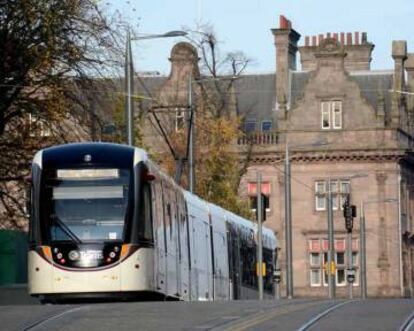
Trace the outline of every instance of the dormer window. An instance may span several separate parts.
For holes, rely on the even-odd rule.
[[[332,129],[335,130],[342,129],[342,101],[337,100],[333,101],[325,101],[321,102],[321,126],[323,130],[328,130]]]
[[[272,129],[272,121],[268,120],[264,120],[263,122],[262,120],[261,127],[261,131],[264,132],[271,131]]]
[[[254,119],[247,119],[244,124],[245,129],[245,133],[251,133],[256,131],[256,120]]]

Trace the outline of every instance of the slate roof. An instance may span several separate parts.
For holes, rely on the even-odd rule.
[[[370,104],[376,109],[378,102],[378,98],[381,94],[384,98],[385,104],[385,112],[389,112],[391,108],[392,93],[390,93],[393,83],[393,71],[359,71],[355,72],[351,72],[350,75],[351,79],[355,81],[359,85],[362,95],[369,104]]]
[[[237,113],[247,119],[254,118],[257,120],[269,120],[273,118],[273,114],[275,107],[276,93],[275,74],[261,74],[256,75],[244,75],[239,77],[235,82],[235,90],[237,101]]]
[[[276,79],[275,74],[261,74],[243,75],[236,79],[234,83],[237,103],[237,113],[247,120],[254,119],[258,123],[264,120],[275,120],[276,86]],[[361,90],[361,94],[369,104],[376,108],[379,95],[383,96],[385,100],[385,112],[390,111],[392,94],[388,91],[392,89],[393,71],[356,71],[349,74],[350,78],[357,83]],[[310,78],[310,72],[295,71],[291,73],[290,78],[291,84],[287,101],[291,107],[295,107],[295,105],[303,96],[304,89]],[[135,81],[135,88],[139,95],[154,97],[168,78],[159,76],[152,76],[148,77],[143,77]]]

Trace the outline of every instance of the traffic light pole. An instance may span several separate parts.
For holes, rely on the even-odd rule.
[[[347,233],[347,248],[348,258],[348,272],[352,270],[353,269],[352,252],[352,233],[353,232],[349,231]],[[353,299],[353,282],[349,281],[348,277],[347,276],[348,285],[349,299]]]
[[[335,291],[335,261],[334,234],[333,213],[332,198],[331,185],[331,181],[329,177],[328,184],[327,206],[328,208],[328,239],[329,245],[327,274],[328,272],[328,280],[329,298],[334,300],[336,296]]]

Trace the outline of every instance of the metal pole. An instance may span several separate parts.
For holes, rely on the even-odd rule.
[[[195,112],[193,111],[192,94],[192,77],[191,73],[189,77],[188,98],[189,108],[190,120],[190,124],[189,122],[190,127],[189,136],[190,134],[189,147],[189,189],[192,194],[194,191],[195,184],[194,161],[194,136]]]
[[[126,105],[125,103],[126,109],[125,113],[126,123],[126,138],[128,145],[133,145],[134,141],[133,140],[133,102],[132,98],[133,82],[133,66],[131,46],[131,42],[130,31],[128,27],[127,34],[126,50],[125,63],[125,74],[126,82],[125,86],[126,92]]]
[[[403,275],[403,271],[402,250],[402,226],[401,211],[402,213],[401,206],[401,172],[398,176],[398,229],[398,234],[399,256],[399,273],[400,291],[401,297],[404,297],[404,290]]]
[[[366,300],[367,296],[367,288],[366,267],[366,246],[365,241],[366,237],[365,232],[365,221],[364,206],[363,202],[361,202],[360,213],[360,242],[361,246],[360,251],[360,268],[361,268],[360,272],[361,294],[361,298]]]
[[[258,248],[257,252],[258,268],[258,278],[259,296],[259,300],[263,300],[263,279],[262,266],[263,262],[262,251],[262,204],[261,187],[262,177],[260,172],[257,172],[257,204],[256,209],[257,207],[258,235]]]
[[[350,272],[353,268],[352,255],[352,233],[353,232],[349,231],[347,233],[347,244],[348,262],[348,269]],[[349,282],[348,280],[348,285],[349,299],[352,299],[353,297],[353,282]]]
[[[290,168],[289,149],[288,142],[286,142],[285,151],[285,214],[285,233],[286,255],[286,292],[288,300],[293,298],[293,282],[292,259],[292,230],[291,207],[291,181]]]
[[[328,197],[327,201],[328,209],[328,240],[329,244],[328,259],[328,264],[327,268],[328,270],[328,276],[329,298],[331,299],[335,299],[335,264],[334,253],[335,255],[334,246],[334,236],[333,213],[332,198],[331,185],[331,181],[329,177],[328,182]]]

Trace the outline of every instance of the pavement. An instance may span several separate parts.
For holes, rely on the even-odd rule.
[[[39,300],[37,298],[33,298],[28,294],[27,289],[27,284],[20,284],[18,285],[0,286],[0,306],[9,305],[28,305],[39,304]]]

